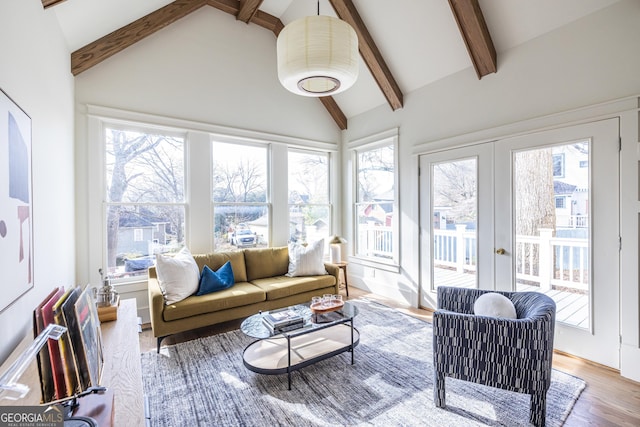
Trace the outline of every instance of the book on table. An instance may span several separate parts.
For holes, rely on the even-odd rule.
[[[66,388],[66,396],[69,397],[81,391],[78,386],[80,382],[78,370],[76,365],[75,358],[71,345],[68,328],[58,340],[59,350],[61,356]],[[67,301],[72,292],[69,288],[58,300],[53,307],[53,311],[55,323],[62,326],[67,327],[62,307],[63,303]]]
[[[88,372],[89,386],[99,386],[103,364],[102,342],[100,325],[96,305],[92,296],[91,290],[88,286],[80,295],[74,306],[75,314],[80,340],[78,344],[79,349],[77,353],[77,357],[83,358]]]
[[[55,399],[61,399],[66,397],[66,386],[64,374],[64,370],[58,342],[52,339],[48,339],[48,347],[51,370],[53,374],[53,379],[55,391]],[[53,308],[57,301],[61,298],[65,291],[63,287],[59,287],[54,290],[55,291],[52,296],[45,304],[41,306],[41,316],[45,327],[51,324],[55,324]]]
[[[274,310],[267,313],[263,316],[263,322],[273,330],[281,330],[286,327],[292,326],[301,327],[304,323],[304,318],[297,312],[289,308],[284,308],[286,309]]]
[[[42,395],[41,403],[51,402],[71,397],[78,393],[100,384],[104,360],[101,331],[96,305],[89,285],[84,289],[78,286],[65,291],[64,287],[57,287],[33,310],[33,330],[35,338],[50,324],[56,324],[66,328],[57,341],[50,338],[37,354],[38,370]]]
[[[40,383],[42,396],[41,403],[53,400],[56,396],[54,377],[54,372],[50,363],[50,348],[48,345],[41,348],[37,355],[37,361],[38,371],[41,381]],[[55,288],[34,310],[33,315],[33,331],[35,339],[43,330],[46,326],[42,311],[42,308],[50,302],[55,296],[59,288]]]
[[[265,319],[263,319],[263,324],[268,328],[269,328],[272,333],[279,333],[291,331],[300,328],[304,326],[304,320],[301,318],[300,320],[293,323],[291,323],[281,326],[274,326],[269,322]]]

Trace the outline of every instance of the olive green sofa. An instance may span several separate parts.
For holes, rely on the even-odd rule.
[[[236,282],[231,288],[199,296],[193,295],[174,304],[166,305],[155,267],[150,267],[148,274],[148,290],[150,315],[153,334],[157,339],[157,349],[159,353],[161,341],[169,335],[236,319],[244,318],[259,312],[307,302],[314,296],[330,293],[335,294],[339,293],[339,267],[326,263],[325,267],[328,274],[316,276],[288,277],[289,260],[288,247],[259,249],[247,249],[235,251],[193,255],[201,272],[205,264],[216,272],[225,262],[230,261]]]

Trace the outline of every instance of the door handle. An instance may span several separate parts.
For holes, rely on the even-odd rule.
[[[505,249],[501,248],[495,250],[495,253],[499,255],[504,255],[506,253]]]

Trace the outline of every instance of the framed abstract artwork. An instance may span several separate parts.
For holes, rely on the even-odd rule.
[[[31,118],[0,88],[0,278],[0,313],[33,287],[33,237],[31,151]]]

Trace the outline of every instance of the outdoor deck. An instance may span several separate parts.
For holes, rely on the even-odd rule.
[[[588,295],[574,292],[554,290],[543,292],[551,297],[556,303],[556,320],[569,325],[585,328],[589,328],[589,306]],[[459,273],[451,269],[434,268],[434,275],[435,283],[442,285],[472,288],[476,287],[475,280],[475,275],[468,273]],[[538,287],[525,285],[518,285],[518,291],[538,291]]]

